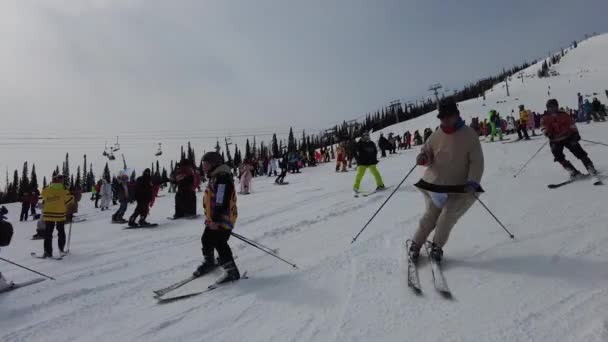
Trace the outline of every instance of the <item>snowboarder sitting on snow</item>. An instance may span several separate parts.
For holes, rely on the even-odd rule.
[[[439,262],[443,255],[443,248],[447,241],[451,230],[457,222],[473,204],[476,199],[474,193],[483,191],[480,184],[484,168],[484,159],[478,135],[473,129],[465,125],[455,102],[449,100],[440,104],[438,117],[441,121],[441,129],[433,133],[418,155],[417,160],[418,165],[428,167],[423,177],[415,186],[419,188],[424,196],[426,208],[425,212],[419,223],[419,227],[414,236],[409,252],[411,258],[417,261],[420,249],[431,232],[435,231],[432,244],[430,257]]]
[[[201,238],[204,261],[194,272],[194,276],[202,276],[214,270],[217,266],[214,254],[216,249],[219,256],[219,263],[226,273],[216,283],[223,283],[240,279],[240,274],[234,260],[228,241],[237,219],[237,200],[233,176],[229,167],[225,164],[222,156],[216,152],[208,152],[203,157],[203,166],[205,171],[209,176],[209,182],[204,194],[203,202],[205,210],[205,229]]]
[[[554,161],[560,163],[570,174],[571,178],[581,177],[581,173],[567,160],[563,152],[564,147],[571,151],[577,158],[581,160],[590,175],[598,175],[592,162],[584,150],[579,143],[581,139],[575,123],[567,112],[560,111],[557,99],[549,99],[546,104],[547,111],[542,119],[543,133],[549,138],[551,150],[554,156]]]
[[[65,230],[64,228],[68,207],[74,201],[74,197],[70,193],[64,186],[64,179],[63,175],[58,175],[53,178],[52,184],[42,190],[42,198],[44,203],[43,218],[46,226],[44,244],[44,257],[52,257],[52,251],[53,231],[57,227],[58,235],[58,246],[61,253],[63,253],[66,240]]]
[[[133,213],[129,219],[128,225],[131,227],[150,225],[151,224],[145,220],[149,212],[149,206],[154,197],[153,192],[153,188],[151,178],[151,170],[148,168],[143,171],[142,176],[138,177],[136,181],[134,195],[137,205]],[[138,223],[135,222],[138,217],[140,217]]]

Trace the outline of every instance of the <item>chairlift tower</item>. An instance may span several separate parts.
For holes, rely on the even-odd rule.
[[[441,84],[437,83],[432,85],[431,85],[428,90],[434,92],[435,97],[437,106],[437,110],[439,107],[439,103],[438,90],[443,88]]]

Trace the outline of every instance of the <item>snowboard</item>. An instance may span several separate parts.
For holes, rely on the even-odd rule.
[[[10,291],[23,287],[41,282],[47,279],[43,278],[36,278],[31,280],[19,283],[13,283],[8,287],[4,289],[0,290],[0,293],[10,292]]]
[[[153,228],[158,226],[160,224],[156,223],[150,223],[152,224],[142,225],[137,224],[139,225],[133,227],[129,226],[127,226],[123,228],[124,230],[131,229],[138,229]]]
[[[173,217],[167,217],[167,219],[172,220],[179,220],[184,219],[189,220],[193,220],[201,216],[200,214],[196,214],[198,215],[185,216],[177,218]]]

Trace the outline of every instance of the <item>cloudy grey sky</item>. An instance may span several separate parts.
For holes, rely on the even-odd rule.
[[[1,0],[0,5],[0,99],[4,130],[17,128],[30,130],[75,128],[104,131],[109,137],[121,131],[139,131],[162,128],[167,130],[188,129],[200,132],[249,132],[285,129],[290,126],[315,129],[374,110],[394,99],[413,99],[428,95],[426,89],[431,83],[440,82],[453,89],[508,66],[541,56],[589,33],[608,31],[608,2],[604,0],[484,0],[439,1],[307,0]]]

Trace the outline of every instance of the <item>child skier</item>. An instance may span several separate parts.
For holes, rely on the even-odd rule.
[[[230,168],[225,164],[222,156],[216,152],[208,152],[203,157],[203,165],[205,173],[209,175],[209,180],[203,202],[205,210],[205,229],[201,238],[204,261],[194,272],[194,276],[204,276],[219,266],[224,269],[225,273],[216,283],[223,283],[240,279],[240,274],[233,257],[228,241],[237,219],[237,200],[233,177]],[[216,262],[214,255],[216,249],[219,255],[219,265]]]

